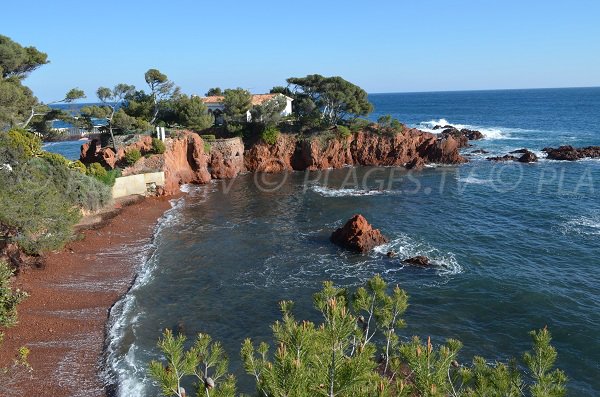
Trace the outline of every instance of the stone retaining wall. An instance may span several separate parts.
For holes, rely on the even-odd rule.
[[[132,195],[145,195],[149,193],[153,193],[157,187],[164,187],[165,183],[165,177],[164,172],[154,172],[152,173],[139,174],[116,178],[112,191],[113,198],[117,198]]]

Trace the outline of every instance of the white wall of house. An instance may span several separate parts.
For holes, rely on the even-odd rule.
[[[292,103],[293,99],[286,96],[286,106],[282,112],[282,116],[288,116],[292,114]]]

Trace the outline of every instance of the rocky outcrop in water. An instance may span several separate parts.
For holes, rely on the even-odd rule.
[[[600,158],[600,146],[592,146],[580,148],[575,148],[569,145],[565,145],[557,148],[545,148],[541,151],[547,152],[547,159],[558,160],[574,161],[586,158]]]
[[[345,223],[347,224],[333,232],[330,238],[332,242],[347,249],[363,253],[369,251],[377,246],[388,242],[387,238],[377,229],[373,229],[372,227],[362,215],[357,214]]]
[[[463,128],[464,129],[458,129],[455,127],[447,125],[445,126],[436,125],[433,129],[435,130],[442,129],[440,135],[445,138],[448,137],[452,137],[459,142],[459,147],[469,147],[469,140],[479,140],[484,138],[484,135],[480,131]]]
[[[530,163],[537,162],[538,160],[538,158],[533,152],[526,150],[521,157],[519,157],[517,161],[521,162],[522,163]]]
[[[245,168],[249,171],[273,172],[297,170],[315,170],[331,168],[341,168],[348,165],[383,166],[407,166],[411,168],[419,168],[428,163],[460,164],[468,161],[458,153],[459,145],[454,137],[438,138],[433,134],[414,129],[410,129],[394,135],[382,135],[366,132],[359,132],[352,136],[345,138],[333,138],[326,140],[319,137],[301,140],[291,135],[281,135],[275,144],[269,145],[263,142],[259,142],[246,151],[244,157]]]
[[[148,155],[139,160],[135,165],[124,170],[124,175],[164,170],[166,179],[165,194],[173,194],[178,191],[180,185],[187,183],[206,183],[212,179],[227,179],[232,178],[245,171],[270,173],[297,170],[316,170],[332,168],[340,168],[349,165],[384,166],[403,166],[409,169],[420,169],[429,163],[458,164],[468,162],[459,153],[459,143],[453,136],[443,138],[413,128],[396,134],[379,134],[368,132],[359,132],[347,138],[318,136],[306,139],[299,139],[296,135],[282,134],[272,146],[261,141],[251,145],[248,150],[244,150],[244,144],[240,138],[213,141],[207,144],[198,134],[190,131],[180,131],[176,137],[166,139],[166,152],[162,155]],[[122,163],[126,151],[136,147],[144,154],[149,154],[151,150],[152,137],[144,136],[138,141],[124,148],[120,148],[116,154],[109,148],[101,148],[96,140],[82,146],[81,158],[84,163],[100,162],[105,168],[113,168]]]
[[[424,256],[416,256],[403,260],[403,262],[414,266],[426,267],[430,266],[430,260],[428,257]]]
[[[526,149],[521,149],[510,152],[511,154],[509,154],[502,156],[488,157],[487,160],[492,161],[500,162],[513,161],[517,161],[523,163],[532,163],[538,161],[538,157],[532,152]],[[513,154],[523,154],[520,156],[514,156]]]

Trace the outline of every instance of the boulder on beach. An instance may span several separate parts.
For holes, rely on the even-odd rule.
[[[427,267],[430,266],[430,261],[428,257],[424,256],[416,256],[404,260],[403,262],[411,265],[423,267]]]
[[[362,253],[367,252],[377,246],[388,242],[388,240],[378,229],[374,229],[362,215],[358,214],[347,221],[345,225],[333,232],[330,238],[332,242],[344,248]]]

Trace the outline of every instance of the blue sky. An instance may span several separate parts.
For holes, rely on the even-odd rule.
[[[1,33],[24,45],[32,45],[48,53],[51,63],[34,72],[25,82],[43,102],[58,99],[71,87],[81,87],[92,100],[98,86],[113,86],[121,81],[144,88],[143,73],[150,68],[158,68],[187,93],[203,94],[211,86],[242,87],[258,93],[266,91],[272,86],[285,84],[286,77],[310,74],[339,75],[372,92],[395,92],[581,86],[600,86],[600,1],[475,0],[317,1],[176,1],[165,2],[104,0],[95,2],[57,1],[6,2],[2,7]]]

